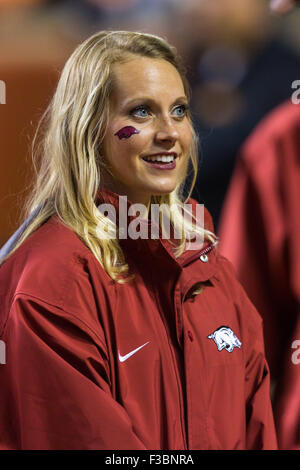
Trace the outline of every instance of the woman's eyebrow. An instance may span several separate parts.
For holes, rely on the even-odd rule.
[[[133,98],[126,101],[125,102],[123,106],[126,107],[130,105],[132,105],[136,102],[141,102],[153,104],[158,104],[156,100],[150,97],[146,96],[141,96],[139,97]],[[172,105],[173,105],[179,102],[188,102],[188,98],[185,96],[180,96],[173,101]]]

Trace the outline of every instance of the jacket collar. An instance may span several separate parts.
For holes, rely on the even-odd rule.
[[[201,282],[209,279],[214,272],[216,267],[216,262],[215,244],[209,241],[205,241],[198,249],[188,249],[176,258],[173,249],[172,243],[175,239],[168,240],[162,237],[161,231],[158,227],[158,239],[151,238],[151,219],[140,219],[141,226],[143,225],[149,236],[143,239],[139,238],[135,240],[129,237],[119,240],[121,247],[134,254],[136,260],[140,252],[145,263],[146,261],[145,257],[149,256],[154,262],[156,257],[163,259],[180,268],[180,272],[184,267],[189,272],[194,262],[200,259],[204,260],[201,264],[197,263],[197,281]],[[129,208],[132,206],[132,202],[127,199],[126,204],[120,199],[120,195],[105,188],[100,186],[97,193],[96,202],[97,208],[100,204],[107,203],[114,205],[116,213],[116,223],[119,224],[120,218],[120,210],[126,211],[126,230],[130,223],[138,218],[134,215],[128,215]],[[204,225],[206,229],[213,231],[213,226],[211,216],[205,208],[204,217]],[[190,199],[188,202],[195,206],[196,201]],[[202,255],[207,255],[207,259],[205,256],[201,258]]]

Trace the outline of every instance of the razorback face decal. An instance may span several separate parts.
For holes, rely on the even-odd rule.
[[[137,134],[141,132],[134,127],[132,126],[126,126],[122,128],[114,134],[118,136],[120,140],[122,139],[126,139],[130,138],[133,134]]]

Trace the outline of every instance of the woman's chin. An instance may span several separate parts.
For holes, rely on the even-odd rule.
[[[166,186],[161,186],[153,189],[151,192],[152,195],[155,196],[161,196],[169,194],[175,190],[176,186],[177,185],[164,185]]]

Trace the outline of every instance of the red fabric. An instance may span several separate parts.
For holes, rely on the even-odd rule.
[[[291,347],[294,340],[300,340],[299,316],[300,312],[300,139],[300,106],[286,103],[266,117],[247,141],[242,149],[223,210],[220,226],[220,252],[231,260],[240,281],[263,318],[265,338],[266,355],[271,371],[271,377],[276,385],[274,402],[276,422],[278,431],[279,447],[286,449],[300,448],[300,365],[294,364],[291,359],[294,351]]]
[[[81,240],[54,216],[37,229],[0,268],[1,302],[0,326],[1,338],[6,343],[6,364],[0,365],[0,449],[274,449],[277,445],[269,394],[269,371],[264,355],[261,319],[235,277],[230,263],[210,245],[205,246],[209,260],[200,257],[201,252],[189,251],[176,260],[166,239],[122,239],[122,247],[135,278],[132,283],[120,285],[113,282]],[[230,327],[242,344],[231,352],[224,349],[219,351],[215,342],[207,337],[222,326]],[[196,282],[206,282],[203,292],[196,296],[189,295]],[[135,351],[126,361],[120,359]],[[108,197],[118,206],[111,192]],[[210,228],[209,215],[206,211],[206,219]]]

